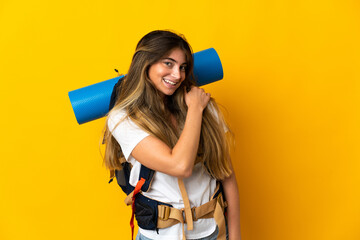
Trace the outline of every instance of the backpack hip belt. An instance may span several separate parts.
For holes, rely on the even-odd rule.
[[[226,230],[224,213],[228,203],[224,200],[222,192],[220,192],[220,184],[218,183],[214,194],[210,201],[200,206],[191,208],[192,221],[196,221],[199,219],[214,218],[217,225],[219,229],[219,233],[217,239],[224,240],[226,239]],[[158,205],[158,211],[157,228],[167,228],[179,223],[183,224],[183,239],[185,240],[184,224],[188,222],[186,218],[185,212],[185,208],[179,209],[175,208],[164,205]]]
[[[132,206],[132,215],[130,223],[132,231],[132,238],[133,240],[134,228],[133,220],[135,215],[136,219],[140,228],[148,230],[156,230],[170,227],[181,222],[183,231],[183,240],[185,240],[185,230],[184,225],[186,222],[188,231],[193,229],[193,222],[199,219],[214,218],[219,229],[219,233],[217,239],[224,240],[226,239],[226,219],[225,221],[227,203],[223,191],[221,182],[218,182],[214,193],[209,202],[197,207],[190,208],[190,205],[186,190],[181,179],[178,180],[185,208],[179,209],[173,207],[172,205],[152,199],[143,195],[142,192],[147,192],[150,188],[155,171],[141,165],[139,180],[136,186],[134,187],[129,184],[129,178],[131,166],[126,162],[121,170],[116,170],[111,172],[111,182],[114,176],[116,178],[118,183],[122,189],[127,195],[125,203]]]

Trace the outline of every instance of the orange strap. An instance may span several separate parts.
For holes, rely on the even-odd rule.
[[[145,179],[143,178],[141,178],[137,183],[133,192],[132,199],[132,214],[130,222],[130,224],[132,232],[132,240],[133,240],[134,232],[134,223],[135,207],[135,198],[136,196],[140,191],[142,187],[145,182]]]

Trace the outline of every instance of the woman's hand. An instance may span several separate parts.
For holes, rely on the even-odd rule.
[[[210,99],[210,94],[205,92],[204,90],[193,86],[189,92],[184,91],[186,104],[188,108],[184,126],[180,136],[177,142],[173,148],[171,148],[161,140],[151,135],[146,137],[135,146],[131,154],[138,161],[145,166],[156,171],[162,172],[176,177],[185,178],[191,176],[198,149],[200,139],[202,119],[203,111],[207,105]]]
[[[185,102],[188,107],[188,108],[193,107],[200,107],[201,110],[204,110],[207,105],[209,101],[211,96],[210,93],[206,93],[204,90],[204,89],[193,86],[192,86],[189,92],[186,92],[186,90],[184,90],[185,92]]]

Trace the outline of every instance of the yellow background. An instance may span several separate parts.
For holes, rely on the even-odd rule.
[[[224,67],[224,79],[205,87],[227,110],[225,115],[235,134],[237,146],[233,153],[233,161],[238,180],[241,202],[241,229],[243,240],[360,240],[360,165],[359,160],[360,116],[359,112],[360,94],[360,2],[353,0],[294,1],[290,0],[196,1],[47,1],[43,0],[21,1],[1,0],[0,5],[1,157],[0,166],[0,240],[47,239],[130,239],[129,219],[131,210],[123,204],[124,195],[115,183],[108,184],[108,173],[103,166],[99,150],[99,141],[104,123],[103,119],[80,125],[76,122],[67,93],[72,90],[115,77],[114,67],[126,74],[136,44],[143,35],[154,29],[172,29],[184,34],[196,52],[211,47],[218,51]]]

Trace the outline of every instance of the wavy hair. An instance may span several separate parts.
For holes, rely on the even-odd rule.
[[[137,125],[145,131],[161,140],[171,148],[173,148],[178,140],[181,132],[184,126],[187,112],[187,106],[184,100],[184,88],[189,89],[194,85],[192,49],[183,36],[170,31],[156,30],[145,35],[138,43],[128,73],[116,90],[118,97],[113,108],[108,115],[115,111],[122,109],[126,110],[126,115]],[[225,133],[224,126],[227,127],[223,117],[214,99],[211,99],[208,105],[212,105],[215,113],[206,107],[203,112],[203,116],[200,140],[197,157],[195,163],[202,162],[210,175],[216,179],[221,180],[227,177],[231,174],[231,170],[229,160],[229,145]],[[175,48],[180,48],[185,54],[187,63],[185,80],[181,84],[172,96],[165,96],[165,102],[162,98],[160,94],[149,78],[148,71],[151,65],[155,63],[168,54]],[[108,127],[107,118],[104,137],[105,146],[104,164],[109,170],[122,169],[122,163],[126,161],[123,154],[120,146],[112,134]],[[170,118],[170,114],[174,115],[178,125],[178,130],[171,123]]]

